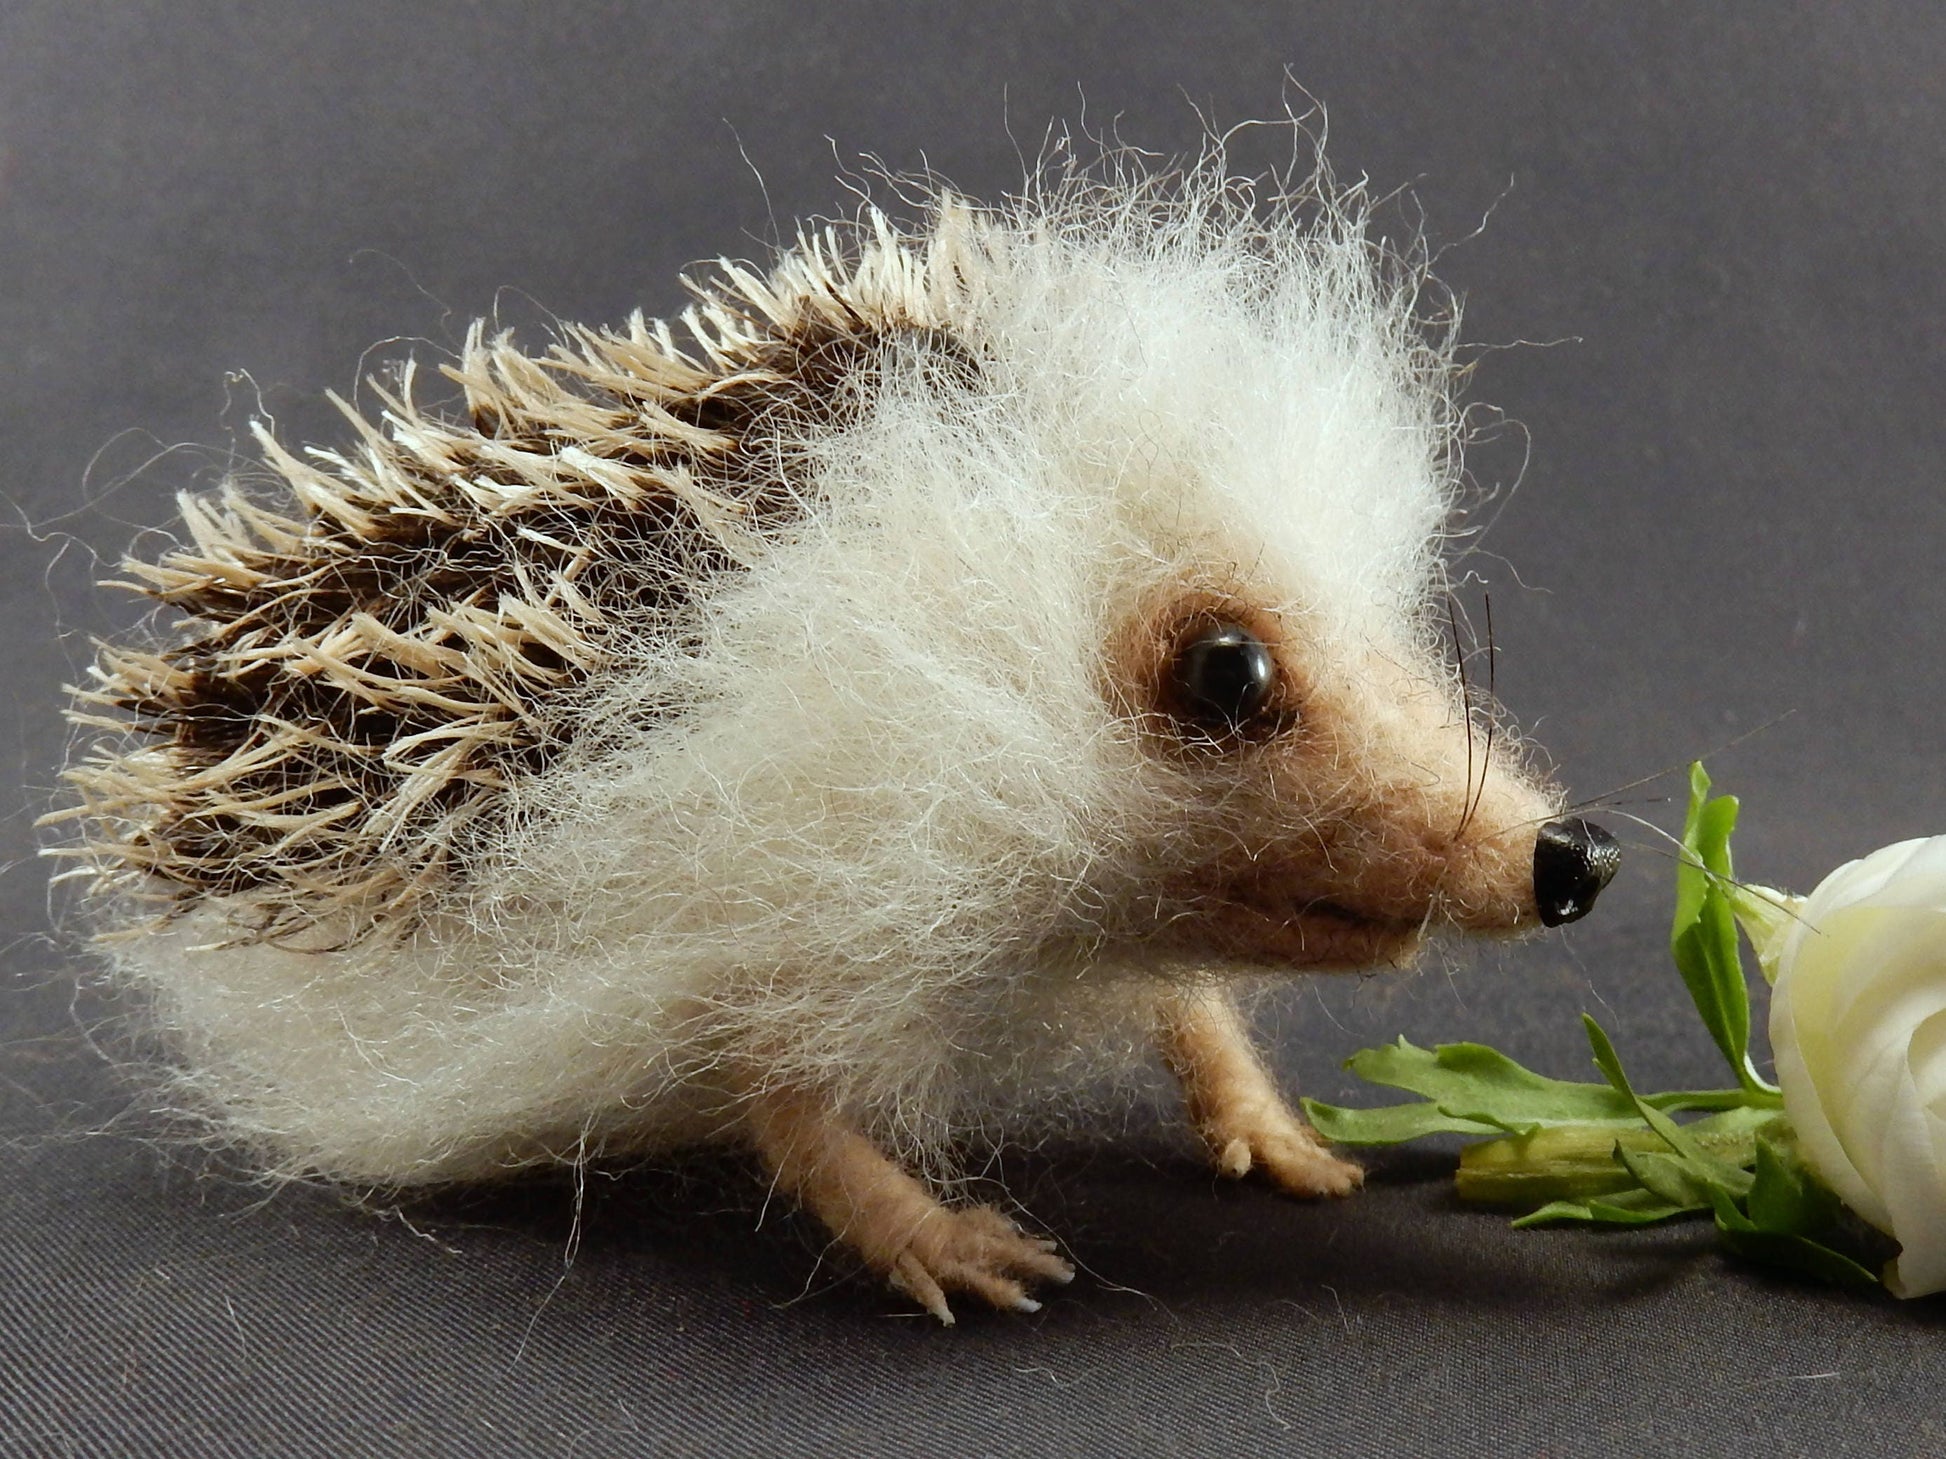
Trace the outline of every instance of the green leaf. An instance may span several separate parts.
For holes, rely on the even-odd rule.
[[[1634,1226],[1648,1224],[1707,1209],[1707,1204],[1699,1206],[1671,1202],[1638,1186],[1611,1196],[1583,1201],[1566,1200],[1556,1201],[1512,1222],[1514,1228],[1523,1228],[1557,1222]]]
[[[1678,865],[1676,907],[1671,932],[1671,953],[1704,1025],[1741,1082],[1747,1082],[1750,1021],[1747,987],[1741,966],[1734,915],[1723,887],[1732,877],[1729,844],[1739,808],[1735,797],[1709,797],[1710,781],[1699,761],[1691,767],[1690,794],[1682,839],[1684,853]]]
[[[1372,1108],[1337,1107],[1306,1098],[1300,1102],[1312,1125],[1326,1138],[1339,1144],[1367,1146],[1396,1144],[1435,1134],[1493,1135],[1501,1131],[1498,1125],[1453,1116],[1431,1101]]]
[[[1639,1185],[1665,1202],[1687,1209],[1707,1209],[1710,1204],[1708,1183],[1694,1174],[1688,1160],[1664,1152],[1631,1150],[1618,1142],[1613,1157]]]
[[[1676,871],[1676,907],[1672,931],[1672,939],[1694,924],[1698,917],[1704,893],[1710,883],[1709,873],[1720,869],[1711,863],[1720,857],[1722,866],[1727,869],[1727,836],[1734,825],[1736,802],[1732,796],[1719,798],[1730,803],[1730,827],[1705,827],[1704,814],[1711,804],[1711,781],[1699,760],[1690,767],[1689,792],[1681,841],[1685,855],[1678,860]],[[1724,831],[1721,844],[1712,833],[1715,828]]]
[[[1688,1133],[1669,1116],[1635,1095],[1610,1040],[1594,1019],[1584,1013],[1583,1020],[1596,1063],[1612,1086],[1628,1098],[1644,1121],[1685,1164],[1690,1175],[1713,1191],[1737,1199],[1748,1193],[1752,1178],[1747,1171],[1708,1152],[1699,1140]]]
[[[1713,1201],[1720,1241],[1733,1253],[1758,1263],[1803,1273],[1835,1285],[1855,1288],[1880,1287],[1880,1276],[1847,1255],[1809,1237],[1794,1232],[1763,1229],[1731,1201],[1719,1194]]]
[[[1858,1289],[1881,1287],[1879,1275],[1845,1254],[1806,1237],[1793,1234],[1762,1231],[1732,1231],[1719,1227],[1719,1236],[1725,1246],[1738,1255],[1762,1264],[1797,1271],[1836,1286]]]
[[[1815,1178],[1792,1147],[1780,1140],[1765,1138],[1757,1142],[1753,1184],[1744,1210],[1757,1230],[1774,1233],[1814,1236],[1830,1231],[1838,1222],[1841,1206],[1838,1198]]]
[[[1531,1071],[1495,1049],[1475,1043],[1444,1044],[1430,1051],[1400,1039],[1397,1043],[1359,1051],[1346,1066],[1368,1082],[1407,1090],[1430,1100],[1453,1117],[1516,1133],[1547,1125],[1605,1123],[1626,1126],[1638,1123],[1630,1104],[1607,1085],[1553,1079]]]

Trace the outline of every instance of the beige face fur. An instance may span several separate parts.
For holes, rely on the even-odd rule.
[[[1424,663],[1410,647],[1363,645],[1354,657],[1339,657],[1308,633],[1304,617],[1258,607],[1242,592],[1179,587],[1141,614],[1109,649],[1114,696],[1139,719],[1149,745],[1225,806],[1223,843],[1202,867],[1176,875],[1169,900],[1203,908],[1166,925],[1158,936],[1186,952],[1295,971],[1351,970],[1407,963],[1430,931],[1500,932],[1538,926],[1533,884],[1534,833],[1559,811],[1560,796],[1530,773],[1512,737],[1486,732],[1442,665]],[[1170,669],[1187,632],[1206,622],[1243,625],[1270,649],[1277,671],[1274,701],[1260,732],[1213,738],[1179,722],[1168,706]]]

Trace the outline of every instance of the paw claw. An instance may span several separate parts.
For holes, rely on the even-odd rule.
[[[941,1288],[928,1271],[908,1255],[902,1255],[889,1277],[890,1284],[896,1289],[913,1298],[944,1326],[954,1326],[956,1320]]]

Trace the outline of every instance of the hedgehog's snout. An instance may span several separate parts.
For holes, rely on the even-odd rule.
[[[1540,921],[1550,927],[1572,922],[1586,915],[1619,866],[1621,850],[1611,833],[1584,819],[1574,817],[1557,820],[1542,826],[1536,838],[1533,860],[1533,891]]]

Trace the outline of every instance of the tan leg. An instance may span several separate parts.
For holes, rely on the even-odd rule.
[[[1357,1165],[1333,1155],[1319,1136],[1286,1104],[1253,1048],[1242,1020],[1228,992],[1207,987],[1166,994],[1159,1004],[1158,1037],[1164,1060],[1183,1087],[1191,1120],[1213,1154],[1218,1170],[1237,1178],[1258,1167],[1288,1193],[1307,1197],[1344,1195],[1362,1184],[1363,1172]]]
[[[1067,1283],[1074,1271],[1055,1252],[1054,1242],[1023,1235],[1007,1217],[991,1207],[949,1208],[940,1204],[916,1179],[898,1167],[816,1096],[795,1090],[769,1090],[750,1095],[744,1111],[750,1138],[777,1181],[868,1264],[948,1326],[955,1322],[945,1296],[948,1290],[970,1292],[997,1307],[1036,1312],[1040,1304],[1029,1295],[1028,1285],[1040,1281]]]

